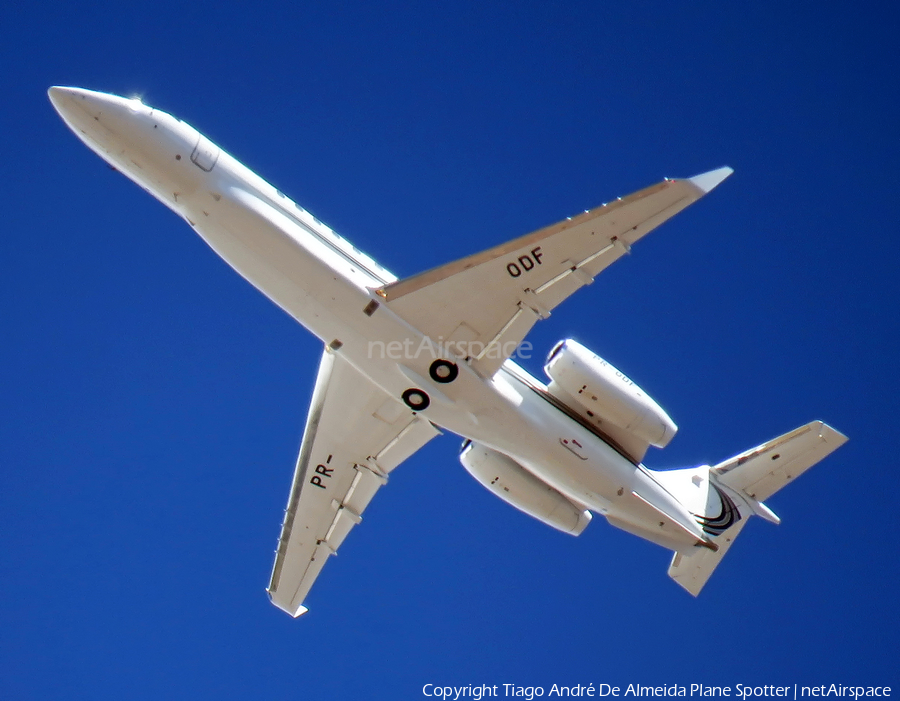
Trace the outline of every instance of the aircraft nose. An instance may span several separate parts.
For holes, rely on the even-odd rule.
[[[150,110],[138,99],[131,99],[81,88],[56,86],[49,88],[48,93],[51,103],[66,123],[75,131],[90,136],[100,123],[106,129],[116,132],[116,126],[122,126],[129,116]]]
[[[69,103],[79,92],[87,92],[78,88],[58,86],[49,87],[48,95],[51,102],[60,114],[62,114],[67,111]]]
[[[86,95],[89,91],[84,90],[77,88],[55,86],[48,89],[48,94],[51,102],[58,113],[67,124],[74,129],[77,121],[79,121],[77,117],[79,112],[86,112],[79,103],[87,99]]]
[[[55,86],[48,89],[49,99],[67,126],[90,148],[114,168],[155,194],[172,207],[178,196],[196,188],[198,174],[210,171],[218,156],[218,150],[210,143],[207,147],[197,131],[163,111],[151,108],[137,98],[130,98],[74,87]]]
[[[117,169],[128,171],[146,187],[146,171],[152,164],[167,160],[168,151],[172,149],[181,152],[193,147],[197,139],[196,132],[164,112],[156,111],[136,98],[130,98],[74,87],[53,86],[48,91],[50,101],[68,127],[90,148]]]
[[[49,87],[48,94],[49,98],[56,109],[60,112],[63,100],[75,89],[58,86]]]

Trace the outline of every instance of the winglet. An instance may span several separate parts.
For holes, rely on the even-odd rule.
[[[717,186],[733,173],[733,169],[726,166],[697,175],[688,179],[693,184],[702,190],[704,194],[709,192]]]

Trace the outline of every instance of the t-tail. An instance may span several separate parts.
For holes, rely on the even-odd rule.
[[[677,470],[654,472],[654,477],[692,512],[701,528],[718,547],[717,551],[700,547],[675,553],[668,571],[669,576],[695,597],[699,593],[750,517],[755,514],[777,525],[781,521],[763,502],[846,442],[847,437],[820,421],[814,421],[716,465]]]

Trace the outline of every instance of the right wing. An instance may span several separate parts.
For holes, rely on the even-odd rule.
[[[388,473],[440,432],[430,423],[384,392],[338,354],[326,349],[321,361],[268,590],[271,602],[294,617],[306,612],[303,601],[329,556],[335,553],[352,527],[360,522],[362,513],[379,487],[386,483]]]

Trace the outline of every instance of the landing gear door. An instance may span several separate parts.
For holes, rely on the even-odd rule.
[[[191,160],[203,171],[210,172],[215,165],[219,156],[219,151],[218,147],[201,134],[195,147],[191,155]]]

